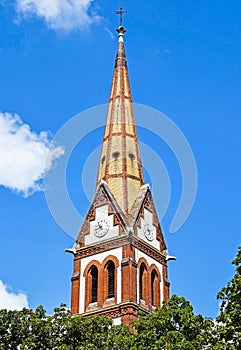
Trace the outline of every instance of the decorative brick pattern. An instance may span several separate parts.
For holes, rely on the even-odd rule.
[[[141,311],[146,313],[150,313],[150,311],[144,308],[136,303],[132,302],[124,302],[118,305],[114,305],[104,308],[97,310],[91,310],[85,313],[84,316],[94,316],[99,315],[110,318],[114,319],[115,318],[121,317],[122,319],[122,323],[129,325],[135,320],[136,320],[138,316],[138,312]]]
[[[130,326],[137,317],[140,310],[148,313],[153,312],[155,308],[161,306],[161,301],[169,299],[169,292],[170,284],[168,280],[166,245],[150,189],[148,185],[143,185],[144,181],[129,80],[123,39],[124,27],[118,27],[119,39],[114,72],[103,140],[97,179],[96,192],[83,224],[79,232],[73,249],[67,251],[74,253],[74,268],[72,277],[71,314],[82,313],[84,317],[98,315],[112,318]],[[94,230],[100,217],[106,219],[108,226],[108,231],[97,239]],[[111,279],[107,268],[110,261],[115,265],[111,271]],[[111,293],[108,293],[108,278],[115,282],[111,286]],[[98,283],[96,288],[97,272],[98,270]],[[146,227],[150,227],[151,231],[146,231]],[[151,236],[148,240],[148,232]],[[100,216],[101,207],[103,211]],[[93,265],[97,270],[93,269]]]
[[[107,182],[114,196],[118,202],[122,210],[127,214],[130,210],[142,184],[143,186],[144,180],[140,152],[135,122],[130,85],[125,52],[124,43],[119,39],[114,71],[108,109],[106,120],[106,124],[102,146],[98,172],[97,187],[102,179]]]

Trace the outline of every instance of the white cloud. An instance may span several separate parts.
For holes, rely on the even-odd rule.
[[[15,293],[10,290],[8,290],[6,285],[0,280],[0,309],[16,310],[20,310],[24,308],[28,308],[28,303],[27,296],[23,293]]]
[[[116,39],[115,38],[115,35],[113,33],[108,27],[104,27],[104,29],[109,35],[112,40]]]
[[[20,117],[16,114],[4,113],[0,113],[0,185],[10,189],[21,193],[26,197],[35,192],[42,190],[42,181],[44,171],[49,171],[53,165],[54,161],[64,153],[63,147],[51,147],[51,150],[49,154],[48,153],[50,144],[49,136],[47,132],[36,133],[31,130],[29,125],[23,123]],[[45,164],[47,155],[48,154],[48,159],[47,167]]]
[[[27,17],[38,16],[36,17],[43,18],[48,27],[56,30],[60,30],[69,31],[77,28],[82,29],[89,27],[90,25],[99,21],[100,17],[96,15],[92,6],[93,0],[16,0],[16,9],[18,14]]]

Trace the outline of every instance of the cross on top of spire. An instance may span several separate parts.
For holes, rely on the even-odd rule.
[[[115,11],[116,14],[119,15],[120,15],[120,27],[122,27],[123,21],[123,14],[128,12],[123,10],[123,6],[124,5],[120,4],[120,9]]]

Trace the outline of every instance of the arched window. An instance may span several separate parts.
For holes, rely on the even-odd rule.
[[[114,298],[115,276],[115,266],[113,262],[111,261],[107,264],[108,284],[108,291],[107,298]]]
[[[157,306],[159,304],[157,299],[158,291],[158,276],[156,270],[152,270],[151,277],[151,302],[152,306]]]
[[[146,267],[144,263],[141,263],[140,267],[139,284],[139,295],[140,299],[146,301],[146,292],[147,284],[146,286],[147,278],[147,271]]]
[[[91,281],[91,297],[90,299],[91,303],[97,302],[98,290],[98,270],[96,266],[93,266],[90,271]]]

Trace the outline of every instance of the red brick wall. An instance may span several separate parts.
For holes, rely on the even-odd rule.
[[[79,313],[79,309],[80,291],[80,270],[81,260],[79,259],[74,259],[74,264],[73,275],[71,281],[72,281],[71,298],[71,313],[73,314],[77,314]]]

